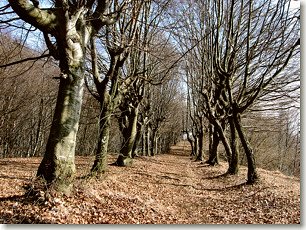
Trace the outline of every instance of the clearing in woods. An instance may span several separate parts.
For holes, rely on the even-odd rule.
[[[25,196],[23,186],[32,182],[41,158],[13,158],[0,160],[0,223],[51,223],[88,224],[102,223],[113,224],[205,224],[256,224],[266,223],[271,224],[300,224],[300,178],[286,176],[281,173],[258,169],[261,181],[254,185],[244,185],[247,168],[241,166],[239,176],[223,176],[227,169],[227,163],[212,167],[192,161],[189,156],[190,150],[186,142],[182,142],[172,148],[170,153],[149,157],[137,157],[132,167],[125,168],[108,165],[108,171],[104,177],[99,179],[81,179],[90,170],[94,157],[77,157],[77,177],[74,193],[69,196],[54,197],[50,198],[42,193],[40,199],[33,199],[29,196]],[[112,154],[109,158],[109,163],[113,163],[117,157]]]

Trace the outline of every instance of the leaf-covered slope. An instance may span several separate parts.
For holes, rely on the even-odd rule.
[[[244,185],[246,172],[246,168],[241,168],[238,176],[223,176],[227,168],[226,162],[213,168],[190,160],[185,146],[181,145],[173,148],[171,154],[160,155],[153,157],[138,157],[131,168],[123,168],[110,165],[104,178],[98,179],[77,179],[75,186],[75,193],[69,196],[57,197],[39,201],[23,196],[24,192],[22,185],[29,183],[35,174],[40,159],[36,158],[26,159],[0,159],[0,223],[61,223],[86,224],[99,223],[122,224],[154,223],[171,224],[177,223],[182,224],[228,224],[264,223],[271,224],[295,224],[300,223],[300,182],[298,178],[289,177],[277,172],[272,172],[259,169],[261,180],[257,185]],[[93,157],[77,157],[78,176],[86,175],[93,161]],[[109,162],[115,162],[115,157],[110,157]]]

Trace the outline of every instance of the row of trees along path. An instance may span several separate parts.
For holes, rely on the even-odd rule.
[[[116,165],[131,166],[133,161],[133,145],[142,128],[138,127],[139,123],[146,123],[146,119],[156,119],[155,125],[146,125],[152,138],[146,142],[152,142],[150,150],[153,155],[161,147],[157,146],[159,123],[172,116],[165,112],[162,104],[154,115],[142,113],[143,120],[137,119],[140,103],[145,104],[142,108],[150,110],[152,103],[146,103],[148,95],[156,100],[163,92],[167,92],[168,97],[162,97],[161,103],[171,101],[179,85],[175,84],[182,75],[187,86],[187,107],[184,133],[193,135],[193,139],[189,138],[195,156],[202,161],[204,157],[203,151],[205,127],[209,129],[210,160],[206,162],[215,165],[218,161],[217,149],[219,142],[224,146],[228,161],[228,174],[238,174],[238,138],[248,163],[247,182],[253,185],[258,179],[254,150],[250,144],[242,123],[242,118],[255,104],[274,100],[265,97],[271,92],[282,92],[286,85],[294,85],[292,92],[296,90],[295,84],[299,81],[299,71],[296,67],[294,60],[299,58],[300,37],[299,10],[292,11],[286,1],[280,0],[275,4],[273,0],[260,2],[250,1],[238,3],[230,0],[225,4],[221,1],[199,1],[194,3],[179,1],[185,7],[175,8],[175,2],[167,1],[151,1],[99,0],[77,1],[59,0],[49,1],[50,8],[43,8],[42,1],[30,0],[7,0],[7,5],[0,8],[3,15],[14,15],[13,21],[20,20],[43,34],[45,45],[49,53],[40,57],[52,57],[58,65],[60,72],[58,93],[52,122],[44,154],[35,176],[45,179],[48,187],[68,194],[72,188],[76,173],[75,162],[75,153],[85,85],[100,104],[99,117],[99,139],[97,143],[96,156],[91,171],[93,175],[104,174],[107,161],[110,119],[116,111],[120,110],[119,123],[124,141]],[[193,171],[206,165],[189,168],[190,160],[173,164],[184,173],[175,179],[182,183],[176,186],[201,190],[202,182],[190,184],[192,178],[200,180],[208,172]],[[182,30],[167,32],[154,30],[165,24],[155,24],[159,21],[170,23],[168,28],[182,28]],[[160,84],[167,79],[167,84],[154,94],[148,85]],[[124,179],[126,187],[128,174],[133,167],[126,169]],[[171,162],[170,154],[168,160],[158,164],[163,167]],[[186,160],[188,156],[175,157],[176,161]],[[97,53],[102,43],[107,57],[102,52]],[[190,28],[184,22],[196,22]],[[175,25],[166,19],[170,17],[175,21]],[[183,104],[178,103],[171,105],[177,108]],[[10,24],[11,18],[1,23]],[[153,165],[154,161],[150,160],[147,167]],[[176,42],[167,37],[168,32]],[[282,84],[271,84],[281,80]],[[153,74],[155,68],[160,71]],[[8,67],[11,63],[0,66]],[[169,75],[177,77],[168,79]],[[97,91],[92,92],[91,86]],[[211,11],[211,16],[205,14]],[[161,41],[167,41],[160,46]],[[171,143],[168,138],[165,143]],[[176,43],[176,47],[169,43]],[[179,66],[181,60],[184,65]],[[231,131],[229,135],[224,131]],[[161,17],[160,10],[164,13]],[[179,132],[174,135],[179,136]]]

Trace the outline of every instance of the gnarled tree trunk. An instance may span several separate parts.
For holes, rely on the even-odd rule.
[[[259,179],[256,168],[255,156],[254,155],[253,150],[249,143],[243,130],[242,129],[241,119],[238,114],[237,116],[234,116],[234,120],[236,129],[237,131],[246,155],[248,167],[247,179],[247,183],[249,184],[253,184]]]
[[[130,108],[130,112],[128,117],[128,121],[125,127],[122,128],[123,140],[123,142],[120,153],[117,159],[116,164],[119,166],[129,166],[133,163],[132,157],[133,159],[132,152],[136,136],[137,128],[138,111],[138,107],[133,107],[135,108]]]
[[[233,117],[229,117],[228,119],[230,127],[230,131],[231,135],[230,140],[231,151],[232,151],[231,157],[229,160],[229,164],[228,173],[232,175],[233,175],[237,174],[239,169],[238,166],[238,161],[239,155],[237,147],[236,131],[234,122]]]
[[[204,159],[204,130],[201,128],[200,132],[198,134],[198,138],[197,136],[198,142],[198,152],[197,156],[196,161],[203,161]]]
[[[63,25],[59,30],[56,37],[58,49],[57,50],[61,72],[59,88],[55,111],[45,153],[36,175],[45,179],[48,184],[52,184],[57,191],[69,192],[74,178],[75,170],[75,165],[74,160],[75,156],[76,138],[78,130],[83,96],[84,80],[85,69],[84,66],[85,48],[89,34],[85,32],[85,25],[81,23],[77,26],[76,24],[78,20],[83,20],[81,11],[69,17],[60,18]],[[45,35],[47,44],[49,39]]]
[[[44,157],[38,169],[37,176],[42,177],[50,184],[56,185],[57,190],[63,190],[68,191],[72,184],[75,171],[74,158],[76,142],[76,137],[78,129],[83,93],[85,53],[90,37],[94,36],[103,26],[111,24],[115,22],[121,10],[116,10],[116,17],[109,12],[108,1],[99,0],[85,1],[52,1],[54,4],[48,9],[39,7],[39,1],[27,0],[8,0],[9,4],[15,13],[23,20],[43,33],[50,55],[59,61],[59,65],[61,72],[60,82],[56,107],[48,140]],[[56,39],[50,39],[49,36]]]
[[[212,136],[211,140],[211,144],[209,150],[209,159],[205,162],[212,166],[219,164],[218,150],[218,146],[220,141],[218,134],[218,133],[215,128],[211,124],[211,129],[210,131],[212,132],[211,136]]]
[[[136,135],[132,151],[132,156],[134,159],[137,155],[138,156],[139,149],[138,151],[139,144],[142,136],[143,131],[143,127],[141,123],[137,121],[137,126]]]

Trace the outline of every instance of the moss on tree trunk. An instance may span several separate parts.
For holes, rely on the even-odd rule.
[[[136,135],[132,151],[132,158],[135,158],[138,154],[139,151],[138,150],[139,145],[143,131],[142,133],[142,129],[143,129],[141,124],[137,122],[137,126]]]
[[[101,109],[99,123],[99,134],[98,145],[95,160],[91,170],[92,177],[94,175],[100,175],[106,172],[107,165],[108,145],[109,141],[110,123],[111,112],[108,108],[107,103],[107,101],[104,102],[107,104],[101,105]]]
[[[138,107],[133,107],[135,108],[130,108],[130,112],[128,117],[128,121],[126,125],[122,130],[123,137],[123,141],[120,153],[118,158],[117,159],[116,164],[119,166],[128,166],[132,165],[133,162],[132,157],[133,148],[136,136],[137,130],[138,109]]]
[[[45,179],[48,184],[52,184],[61,191],[69,191],[73,182],[75,171],[75,155],[76,137],[78,129],[83,95],[83,71],[81,67],[69,73],[65,79],[61,77],[55,111],[45,153],[42,161],[39,166],[37,173],[37,176]]]

